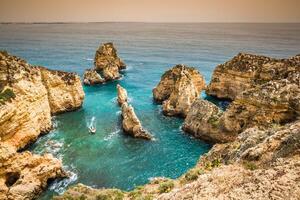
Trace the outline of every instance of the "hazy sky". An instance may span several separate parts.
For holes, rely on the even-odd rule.
[[[0,22],[89,22],[118,21],[153,22],[300,22],[300,0],[0,0]]]

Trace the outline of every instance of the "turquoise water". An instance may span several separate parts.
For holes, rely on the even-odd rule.
[[[0,25],[0,48],[24,58],[32,64],[41,65],[54,69],[76,72],[82,76],[84,69],[92,67],[95,51],[100,43],[111,41],[118,47],[120,57],[127,63],[128,67],[124,72],[121,80],[94,87],[84,87],[86,98],[82,109],[54,117],[55,129],[48,134],[42,137],[30,147],[31,151],[42,154],[48,152],[63,160],[64,167],[71,173],[71,178],[53,182],[41,198],[46,200],[52,195],[62,192],[67,186],[80,182],[95,187],[114,187],[129,190],[135,186],[148,182],[151,177],[162,176],[176,178],[193,166],[201,155],[210,149],[210,145],[184,134],[180,129],[183,119],[166,117],[161,114],[161,106],[153,103],[151,90],[158,83],[163,72],[175,64],[182,63],[197,67],[205,77],[208,84],[214,67],[218,64],[226,61],[241,51],[267,55],[274,57],[289,57],[300,53],[300,24],[154,24],[132,23],[91,23],[89,24],[20,24]],[[127,89],[136,112],[145,128],[155,136],[156,141],[145,141],[131,138],[124,135],[120,129],[120,110],[116,102],[116,86],[118,82]],[[97,128],[97,132],[94,136],[89,134],[87,128],[93,117]]]

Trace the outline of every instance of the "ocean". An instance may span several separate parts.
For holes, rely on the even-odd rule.
[[[161,23],[80,23],[76,24],[0,24],[0,48],[25,59],[33,65],[39,65],[54,69],[75,72],[82,77],[84,70],[93,66],[93,60],[95,52],[101,43],[113,42],[117,48],[119,55],[128,66],[120,80],[92,87],[84,86],[84,90],[86,95],[83,107],[77,111],[63,114],[53,117],[54,129],[48,134],[40,137],[28,150],[38,154],[51,153],[62,160],[64,167],[70,174],[70,178],[66,179],[53,181],[39,199],[48,199],[52,196],[61,193],[68,187],[77,183],[81,183],[98,188],[111,187],[129,190],[138,185],[147,183],[151,178],[161,176],[173,178],[177,178],[195,165],[198,159],[211,148],[211,144],[192,138],[181,130],[183,119],[162,116],[161,105],[157,105],[152,98],[152,90],[158,83],[162,74],[168,69],[177,64],[185,64],[196,67],[205,77],[206,83],[209,83],[213,70],[217,65],[225,62],[240,52],[245,52],[264,55],[279,58],[287,58],[300,53],[300,24],[241,24],[193,23],[189,24]],[[132,138],[123,134],[121,129],[120,109],[116,101],[116,87],[118,83],[127,89],[132,104],[145,129],[154,135],[156,141],[146,141]],[[97,131],[96,135],[90,135],[87,127],[94,121]]]

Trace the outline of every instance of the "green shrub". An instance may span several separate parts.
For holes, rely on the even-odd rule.
[[[104,191],[104,192],[97,195],[96,198],[98,200],[123,200],[124,196],[124,194],[119,190],[107,190],[109,191]]]
[[[159,190],[159,193],[166,193],[170,191],[174,188],[174,184],[173,181],[165,181],[167,182],[160,183],[158,190]]]
[[[16,96],[12,89],[8,88],[6,89],[0,93],[0,105],[3,104],[1,105],[5,104],[6,101],[10,101],[10,100],[15,98]]]
[[[245,168],[249,170],[256,170],[258,168],[255,163],[251,162],[245,162],[244,165]]]

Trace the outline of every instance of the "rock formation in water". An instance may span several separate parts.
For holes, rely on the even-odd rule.
[[[159,83],[153,90],[153,95],[154,99],[158,102],[162,102],[163,106],[163,114],[170,116],[174,116],[176,115],[185,117],[187,114],[192,103],[197,99],[201,92],[205,87],[205,81],[202,75],[194,68],[183,65],[176,65],[176,66],[164,73]]]
[[[59,71],[49,70],[45,68],[32,66],[20,58],[8,54],[7,52],[1,51],[0,54],[0,140],[1,156],[2,160],[0,168],[0,195],[8,197],[3,199],[31,199],[36,197],[42,189],[46,187],[47,180],[53,178],[62,176],[62,166],[60,162],[50,156],[37,156],[33,155],[28,152],[16,153],[17,151],[22,149],[32,142],[36,140],[41,133],[47,132],[52,128],[51,115],[76,109],[81,107],[84,98],[84,94],[79,76],[73,73],[68,73]],[[13,174],[20,174],[16,176]]]
[[[295,71],[299,71],[300,67],[300,55],[287,59],[276,59],[263,56],[254,55],[250,54],[240,53],[229,61],[216,67],[213,73],[211,81],[207,88],[206,92],[208,95],[215,96],[219,98],[224,98],[233,100],[241,93],[246,90],[265,83],[272,80],[274,81],[276,80],[287,79],[289,75]]]
[[[117,85],[117,100],[119,104],[120,105],[121,105],[127,102],[128,101],[128,97],[126,89],[122,87],[118,84]]]
[[[118,84],[117,86],[118,98],[118,102],[121,107],[122,115],[122,127],[124,131],[125,132],[133,137],[138,138],[140,138],[150,140],[153,138],[151,134],[146,131],[142,126],[141,122],[140,121],[137,117],[134,111],[134,109],[127,101],[127,93],[126,89],[125,89]]]
[[[84,75],[84,84],[91,85],[104,83],[104,82],[113,80],[118,79],[121,77],[120,72],[120,70],[127,68],[126,67],[125,63],[118,57],[116,48],[114,47],[113,43],[106,43],[102,45],[101,45],[96,52],[94,60],[94,69],[87,69]]]
[[[92,85],[101,84],[105,82],[105,81],[97,71],[93,69],[87,69],[84,74],[84,81],[83,79],[84,84],[88,85]]]

